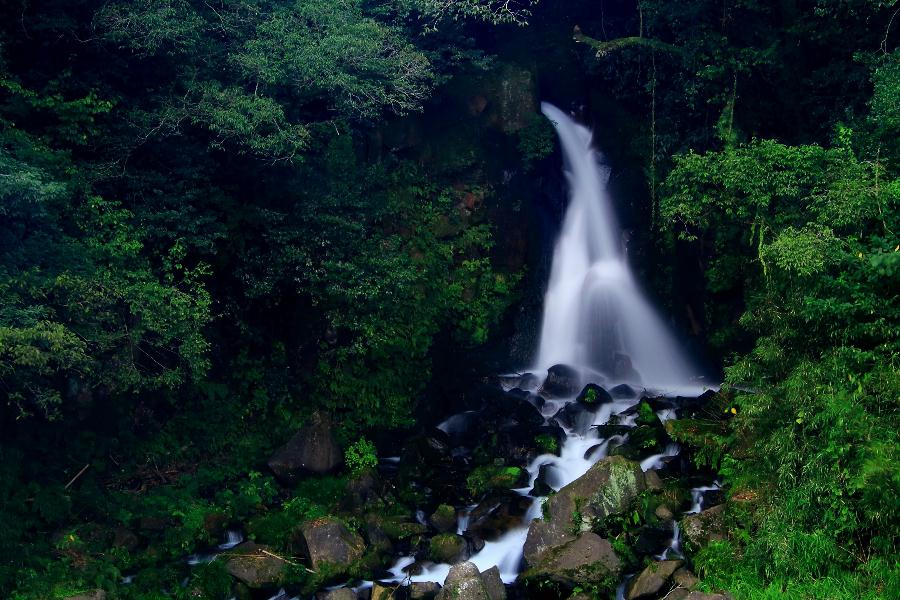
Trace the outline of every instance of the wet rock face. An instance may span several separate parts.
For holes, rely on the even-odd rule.
[[[480,503],[471,511],[467,533],[487,541],[493,541],[504,533],[520,525],[531,503],[531,499],[511,491],[492,494]]]
[[[613,401],[612,395],[599,385],[591,383],[585,386],[576,398],[576,402],[590,407],[595,408],[602,404],[608,403]]]
[[[540,391],[548,395],[558,397],[566,397],[574,395],[579,390],[580,384],[580,376],[577,370],[567,365],[558,364],[551,367]]]
[[[556,412],[552,419],[563,426],[583,434],[592,425],[594,417],[593,411],[585,405],[581,403],[567,403]]]
[[[357,594],[350,588],[340,588],[335,590],[320,592],[316,595],[316,600],[357,600]]]
[[[693,548],[698,549],[706,545],[711,541],[725,540],[723,516],[725,505],[718,505],[705,510],[697,514],[685,516],[681,521],[681,525],[685,541]]]
[[[302,538],[301,551],[309,560],[315,570],[327,565],[332,566],[346,567],[361,557],[365,549],[365,544],[362,538],[349,530],[338,520],[327,518],[304,522],[300,527],[300,531]]]
[[[638,463],[619,457],[611,457],[599,460],[583,475],[561,489],[547,501],[545,513],[547,521],[560,524],[582,531],[589,530],[594,521],[602,519],[609,515],[625,510],[631,500],[646,488],[645,477]]]
[[[555,552],[574,541],[579,532],[588,532],[594,523],[609,515],[625,510],[632,499],[647,487],[639,464],[619,457],[600,459],[584,475],[562,488],[544,504],[544,519],[534,521],[530,524],[524,548],[525,563],[530,567],[536,568]]]
[[[434,561],[438,563],[454,563],[460,560],[467,558],[467,544],[465,539],[461,536],[454,534],[448,533],[438,535],[432,538],[429,545],[429,557]]]
[[[610,591],[615,588],[621,569],[621,563],[609,541],[591,532],[583,532],[576,538],[541,555],[536,564],[522,575],[528,581],[550,581],[569,587],[586,584]]]
[[[620,384],[610,388],[609,392],[612,398],[617,399],[637,398],[637,392],[634,388],[627,384]]]
[[[470,562],[463,562],[452,566],[443,587],[437,596],[437,600],[506,600],[505,588],[501,584],[499,589],[496,584],[499,579],[499,570],[494,573],[496,567],[488,570],[483,574],[478,570],[477,566]]]
[[[446,533],[455,531],[457,527],[457,517],[456,510],[451,506],[441,503],[430,517],[430,521],[433,527],[440,533]]]
[[[251,588],[255,589],[276,586],[280,583],[285,565],[285,561],[269,553],[267,547],[250,542],[246,542],[234,548],[225,562],[225,568],[231,575]]]
[[[679,560],[667,560],[653,563],[648,566],[629,582],[625,594],[626,600],[634,600],[654,598],[661,592],[674,573],[683,563]]]
[[[434,582],[412,582],[409,587],[409,596],[411,600],[428,600],[435,597],[439,593],[441,586]]]
[[[342,456],[341,450],[334,437],[330,423],[323,417],[315,417],[312,423],[303,427],[283,446],[269,459],[268,466],[277,477],[283,481],[291,483],[304,474],[322,474],[327,473],[335,469],[341,464]]]

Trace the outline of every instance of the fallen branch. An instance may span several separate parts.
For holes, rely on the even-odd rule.
[[[90,467],[90,463],[87,463],[82,469],[64,486],[64,490],[66,490]]]

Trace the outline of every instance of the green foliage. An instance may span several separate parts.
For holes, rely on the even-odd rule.
[[[477,498],[492,490],[501,490],[511,488],[521,481],[524,474],[523,469],[513,466],[484,465],[476,468],[471,472],[467,478],[466,483],[468,489],[473,498]]]
[[[359,474],[377,466],[378,462],[375,445],[365,438],[361,438],[347,447],[344,454],[345,463],[350,470],[352,474]]]
[[[549,121],[540,115],[533,115],[522,129],[518,133],[518,148],[526,165],[531,165],[550,155],[555,148],[555,132]]]
[[[464,18],[472,18],[494,24],[515,24],[521,26],[527,25],[527,21],[531,14],[529,7],[537,4],[539,0],[523,0],[519,2],[511,2],[503,0],[410,0],[412,6],[421,11],[423,15],[435,22],[434,27],[443,19],[458,20]]]
[[[739,324],[756,339],[752,350],[735,358],[725,372],[731,396],[727,434],[713,426],[686,432],[722,470],[737,494],[760,498],[759,504],[740,526],[740,548],[717,543],[696,558],[705,575],[734,591],[753,598],[782,597],[785,587],[800,595],[826,591],[833,597],[876,597],[894,575],[889,568],[867,582],[864,572],[897,554],[895,511],[900,479],[890,465],[897,461],[898,429],[896,361],[898,354],[898,283],[894,269],[898,213],[897,166],[854,154],[851,129],[838,128],[836,147],[792,146],[762,140],[713,152],[680,156],[666,182],[667,194],[662,203],[663,216],[681,223],[679,236],[702,240],[715,250],[709,258],[709,285],[715,293],[742,293],[746,306]],[[862,126],[862,138],[872,135],[871,125]],[[890,89],[890,83],[879,81],[880,90]]]
[[[535,443],[539,449],[546,453],[551,453],[555,454],[559,452],[559,444],[556,438],[549,434],[540,434],[535,437]]]

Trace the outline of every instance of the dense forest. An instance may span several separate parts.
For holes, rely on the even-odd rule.
[[[618,586],[630,598],[900,598],[900,12],[897,0],[396,0],[6,0],[0,14],[0,597],[18,600],[353,598],[614,598]],[[604,462],[611,490],[621,470],[677,442],[683,453],[658,472],[638,473],[635,492],[600,510],[548,487],[544,516],[575,520],[576,544],[593,535],[615,554],[565,570],[524,554],[529,568],[498,591],[475,570],[476,591],[447,578],[445,586],[381,584],[400,555],[454,565],[480,550],[516,515],[507,490],[529,484],[526,468],[539,453],[560,454],[565,414],[551,421],[497,385],[501,375],[527,369],[534,354],[554,243],[568,201],[554,125],[541,114],[540,101],[552,102],[590,126],[604,155],[632,269],[713,389],[694,399],[635,398],[628,442]],[[656,570],[657,538],[674,525],[681,577],[644,592],[635,588]],[[687,510],[700,477],[715,481],[715,511],[699,533]],[[452,415],[479,412],[474,439],[460,445],[434,427]],[[573,407],[612,398],[609,390],[588,384]],[[477,528],[457,530],[457,511],[469,505]],[[529,401],[553,399],[551,375]],[[674,405],[678,420],[655,415]],[[624,420],[603,426],[621,436]]]

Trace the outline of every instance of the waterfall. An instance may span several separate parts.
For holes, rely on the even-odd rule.
[[[608,171],[601,167],[600,157],[591,145],[591,132],[551,105],[543,103],[542,112],[554,123],[563,149],[570,192],[570,201],[553,257],[551,275],[546,295],[537,367],[543,371],[561,362],[577,369],[582,380],[609,383],[637,383],[660,392],[688,391],[698,394],[705,390],[690,381],[696,373],[681,353],[677,343],[638,288],[627,264],[625,251],[607,187]],[[468,559],[482,571],[497,565],[503,583],[513,583],[518,577],[531,521],[541,518],[545,496],[537,496],[535,484],[545,468],[544,484],[557,491],[582,476],[592,465],[609,454],[610,449],[626,441],[628,433],[600,438],[600,427],[613,421],[619,426],[634,428],[639,415],[635,409],[639,392],[632,390],[611,396],[608,401],[584,413],[584,426],[563,426],[565,437],[558,453],[536,455],[525,468],[529,475],[528,485],[510,490],[531,500],[523,518],[495,539],[485,541],[483,547]],[[432,563],[412,555],[399,557],[389,571],[391,583],[444,582],[452,565]],[[447,418],[437,427],[451,436],[478,428],[479,411],[469,410]],[[574,392],[568,395],[552,395],[537,405],[546,423],[551,422],[560,410],[577,401]],[[644,471],[664,468],[669,459],[679,454],[678,444],[669,444],[662,453],[647,457],[639,464]],[[530,373],[505,376],[509,388],[537,390],[542,379]],[[457,534],[468,532],[471,512],[477,505],[458,511]],[[680,535],[676,524],[668,553],[679,553]],[[658,411],[662,421],[678,417],[673,407]],[[618,588],[617,598],[624,598],[625,583]],[[363,582],[358,589],[373,585]],[[423,513],[416,518],[425,523]]]
[[[542,112],[553,124],[559,136],[565,162],[570,200],[554,252],[549,283],[545,298],[543,319],[536,367],[543,370],[560,363],[574,366],[584,371],[597,373],[610,380],[638,383],[648,387],[672,389],[689,384],[697,372],[683,355],[676,341],[636,284],[626,260],[625,249],[608,188],[609,170],[601,165],[601,157],[593,147],[591,132],[553,105],[542,103]]]

